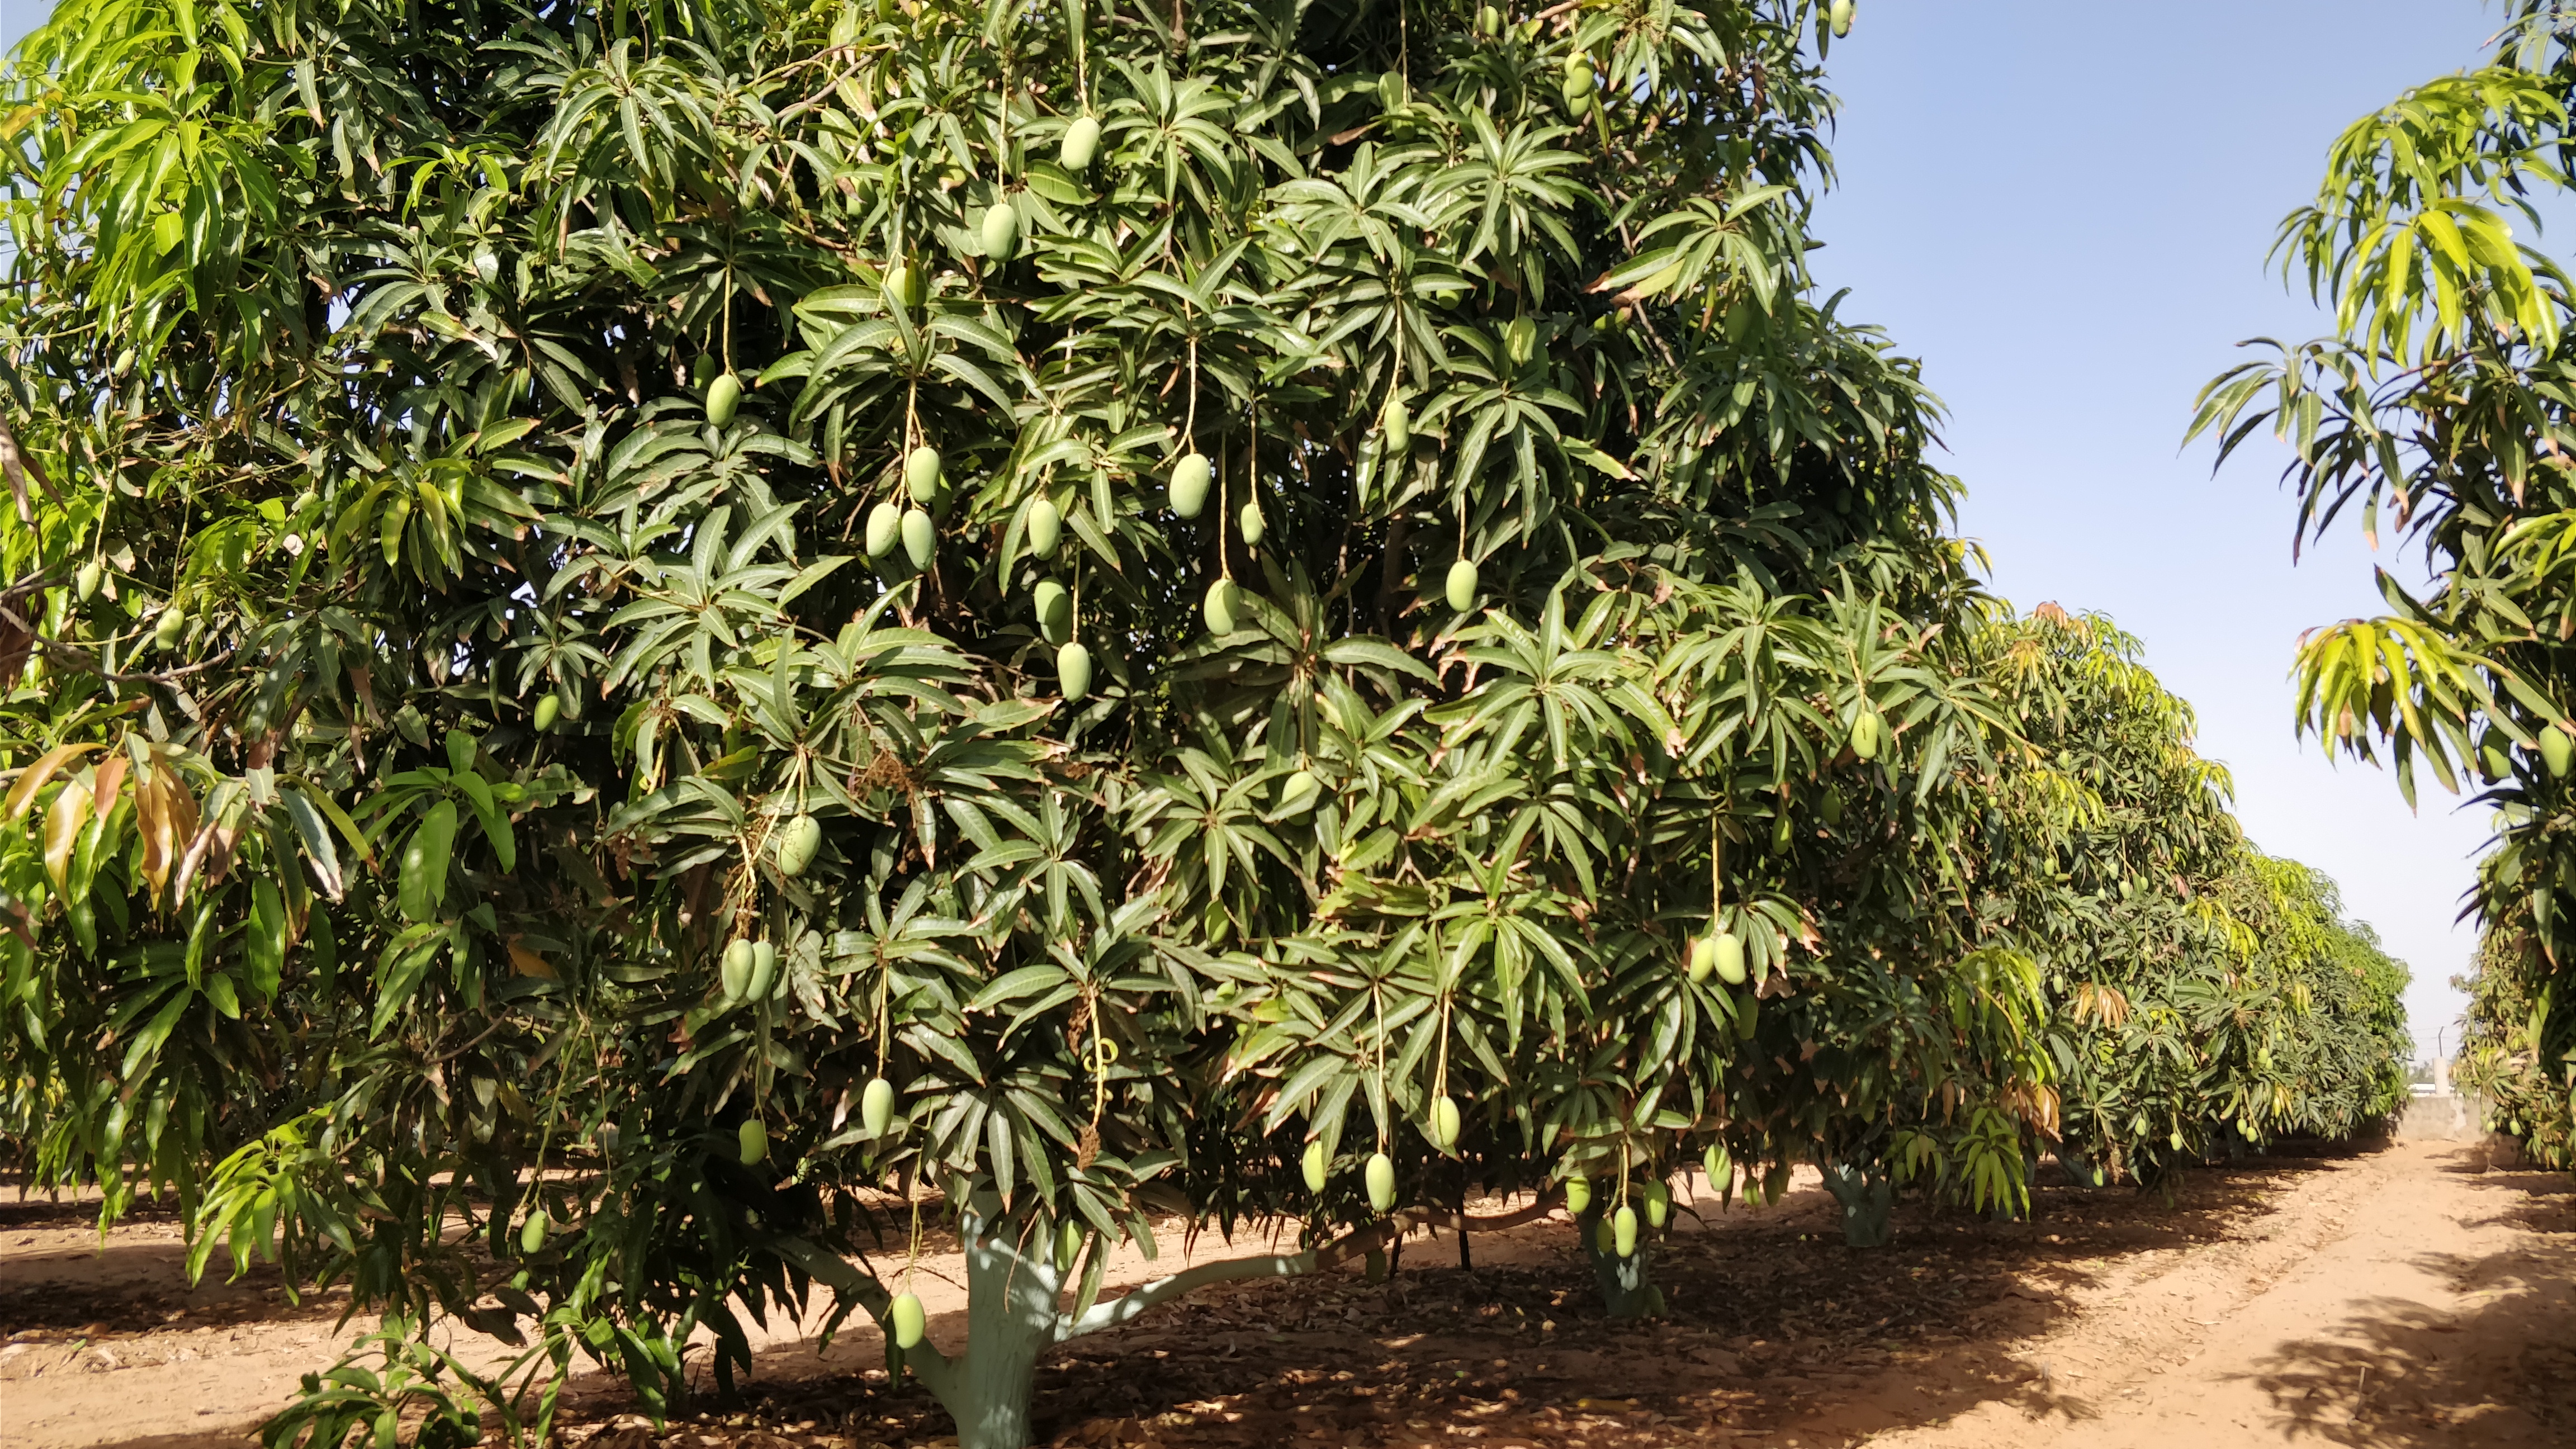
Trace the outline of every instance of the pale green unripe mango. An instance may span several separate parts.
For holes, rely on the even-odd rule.
[[[705,405],[706,416],[709,423],[717,427],[728,426],[735,416],[743,387],[734,373],[726,372],[715,379],[708,389]]]
[[[908,494],[916,504],[928,504],[936,499],[943,476],[943,460],[938,448],[923,444],[912,449],[905,458],[904,471]]]
[[[1369,1157],[1364,1170],[1364,1180],[1369,1201],[1373,1210],[1382,1213],[1392,1208],[1396,1195],[1396,1172],[1390,1157],[1385,1152],[1378,1152]]]
[[[1182,456],[1174,466],[1169,483],[1170,505],[1174,513],[1185,519],[1195,519],[1204,508],[1212,479],[1212,465],[1204,455],[1193,452]]]
[[[873,559],[882,557],[891,551],[899,540],[903,512],[891,502],[880,502],[869,512],[864,533],[864,548],[867,556]]]
[[[860,1116],[863,1131],[871,1138],[883,1138],[891,1124],[896,1100],[895,1088],[889,1080],[880,1076],[869,1079],[861,1093]]]
[[[1057,658],[1060,692],[1067,702],[1078,702],[1087,697],[1092,683],[1093,665],[1088,649],[1078,641],[1065,643],[1059,650]]]
[[[1056,552],[1061,538],[1061,512],[1051,501],[1041,498],[1031,504],[1027,517],[1026,537],[1029,550],[1038,558],[1049,558]]]
[[[1095,158],[1101,133],[1099,122],[1088,114],[1077,118],[1066,128],[1059,151],[1059,164],[1070,173],[1079,174],[1088,170]]]
[[[980,230],[985,256],[996,265],[1006,264],[1017,254],[1020,238],[1020,222],[1016,209],[1007,201],[995,204],[986,212]]]
[[[1436,1148],[1444,1153],[1453,1152],[1460,1137],[1462,1125],[1459,1107],[1451,1097],[1444,1095],[1435,1098],[1430,1111],[1430,1140]]]
[[[915,1294],[907,1292],[894,1297],[889,1305],[887,1320],[888,1329],[897,1347],[906,1350],[916,1347],[923,1341],[926,1327],[926,1315],[922,1304]]]
[[[1478,567],[1473,561],[1461,558],[1449,567],[1445,583],[1445,599],[1454,612],[1465,612],[1475,605],[1480,580]]]
[[[927,569],[935,555],[936,531],[930,515],[919,507],[904,511],[900,529],[907,557],[916,569]]]

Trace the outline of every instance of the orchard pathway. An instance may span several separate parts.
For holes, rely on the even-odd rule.
[[[1561,1220],[1475,1239],[1473,1272],[1457,1269],[1454,1242],[1414,1243],[1393,1283],[1370,1287],[1354,1272],[1220,1289],[1071,1347],[1040,1377],[1040,1421],[1053,1444],[1101,1449],[1661,1449],[1704,1444],[1790,1449],[2231,1449],[2239,1445],[2414,1449],[2576,1445],[2576,1190],[2559,1174],[2479,1170],[2470,1148],[2413,1142],[2326,1159],[2285,1158],[2189,1175],[2174,1206],[2124,1191],[2043,1190],[2034,1222],[1902,1211],[1895,1247],[1866,1254],[1843,1249],[1811,1170],[1778,1208],[1682,1217],[1657,1262],[1675,1317],[1649,1326],[1601,1321]],[[267,1270],[240,1285],[184,1286],[176,1224],[148,1214],[99,1240],[78,1209],[0,1199],[0,1449],[241,1449],[304,1373],[333,1357],[341,1299],[287,1306]],[[854,1324],[824,1351],[801,1325],[774,1320],[759,1344],[754,1402],[657,1432],[627,1413],[622,1387],[594,1375],[578,1385],[560,1443],[573,1449],[938,1449],[949,1429],[918,1388],[886,1382],[874,1329]],[[928,1242],[917,1282],[938,1340],[963,1330],[953,1255]],[[1264,1247],[1165,1234],[1159,1265],[1121,1255],[1113,1282]]]
[[[2354,1159],[2303,1181],[2246,1237],[2105,1280],[2066,1325],[2024,1346],[2017,1356],[2032,1375],[2022,1395],[1988,1402],[1937,1425],[1866,1436],[1871,1449],[2226,1449],[2242,1446],[2323,1444],[2385,1449],[2576,1445],[2576,1215],[2562,1179],[2540,1173],[2481,1170],[2482,1149],[2419,1141]],[[1827,1414],[1809,1427],[1827,1431],[1838,1416]]]

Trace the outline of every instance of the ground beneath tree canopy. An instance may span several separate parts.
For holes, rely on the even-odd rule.
[[[1460,1270],[1455,1239],[1414,1239],[1389,1284],[1368,1285],[1356,1271],[1218,1289],[1062,1349],[1041,1372],[1037,1421],[1054,1444],[1092,1446],[1558,1446],[1619,1449],[1698,1443],[1956,1449],[1978,1446],[2576,1445],[2576,1194],[2553,1174],[2484,1170],[2474,1148],[2409,1142],[2331,1157],[2282,1157],[2192,1174],[2173,1205],[2127,1192],[2043,1188],[2035,1222],[2001,1224],[1901,1207],[1896,1247],[1847,1251],[1812,1177],[1777,1208],[1681,1218],[1656,1264],[1673,1316],[1646,1326],[1607,1323],[1563,1221],[1473,1239],[1474,1270]],[[0,1449],[234,1447],[342,1342],[336,1300],[287,1306],[271,1272],[234,1285],[185,1288],[176,1223],[147,1215],[98,1240],[80,1209],[0,1201]],[[921,1449],[952,1442],[948,1420],[915,1384],[888,1385],[875,1332],[862,1323],[819,1354],[797,1325],[774,1324],[745,1402],[652,1429],[605,1379],[583,1380],[560,1439],[573,1449]],[[964,1331],[953,1257],[925,1257],[917,1283],[940,1342]],[[1158,1266],[1122,1261],[1111,1276],[1133,1282],[1182,1259],[1177,1235]],[[1267,1250],[1200,1239],[1193,1260]]]

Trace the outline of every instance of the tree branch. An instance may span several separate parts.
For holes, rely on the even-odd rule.
[[[1096,1304],[1078,1319],[1060,1314],[1055,1335],[1058,1342],[1113,1326],[1139,1316],[1159,1304],[1213,1283],[1253,1278],[1303,1276],[1321,1266],[1319,1253],[1313,1252],[1229,1260],[1205,1264],[1145,1284],[1110,1302]]]
[[[874,1274],[853,1266],[846,1260],[799,1237],[785,1237],[770,1244],[771,1250],[792,1266],[856,1302],[882,1326],[892,1300]],[[921,1344],[902,1350],[903,1362],[943,1404],[952,1383],[951,1362],[926,1339]]]

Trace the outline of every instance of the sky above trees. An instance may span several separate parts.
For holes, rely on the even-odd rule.
[[[2455,922],[2486,820],[2433,789],[2411,815],[2387,776],[2292,739],[2289,670],[2300,631],[2344,617],[2384,612],[2358,529],[2343,529],[2292,566],[2293,497],[2276,483],[2285,449],[2252,447],[2213,478],[2209,444],[2179,449],[2200,386],[2244,357],[2232,344],[2259,334],[2303,340],[2331,324],[2264,264],[2280,217],[2315,192],[2333,136],[2410,85],[2478,62],[2502,12],[2477,0],[2179,0],[2151,6],[2068,6],[2031,0],[1865,0],[1853,35],[1831,55],[1831,79],[1845,106],[1833,144],[1840,178],[1817,223],[1819,281],[1853,290],[1844,314],[1884,324],[1951,408],[1949,464],[1969,486],[1961,528],[1993,551],[1995,588],[2025,608],[2046,600],[2106,611],[2146,642],[2146,664],[2200,712],[2202,751],[2234,769],[2242,821],[2259,846],[2324,869],[2416,975],[2409,1002],[2420,1053],[2456,1018],[2464,999],[2447,984],[2475,953],[2474,928]],[[2412,579],[2421,562],[2384,552],[2376,559]]]

